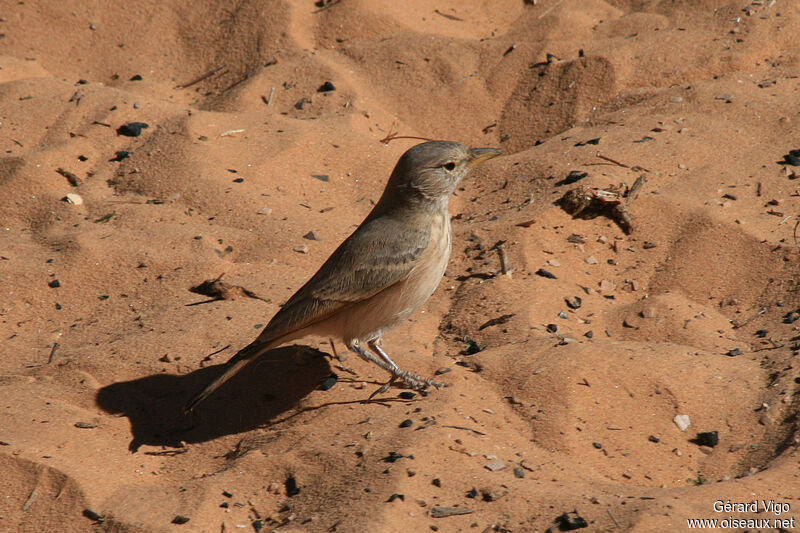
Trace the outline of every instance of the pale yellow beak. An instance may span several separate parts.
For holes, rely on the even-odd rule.
[[[470,148],[470,157],[468,162],[468,166],[472,167],[489,159],[493,158],[502,154],[502,150],[491,148]]]

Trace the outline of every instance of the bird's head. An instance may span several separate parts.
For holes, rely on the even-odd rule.
[[[500,150],[489,148],[470,148],[458,142],[442,141],[431,141],[414,146],[403,154],[397,164],[387,185],[384,197],[390,195],[395,202],[399,199],[436,205],[445,204],[460,182],[473,166],[501,154]]]

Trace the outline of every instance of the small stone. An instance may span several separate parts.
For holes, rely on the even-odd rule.
[[[655,242],[649,241],[645,241],[642,246],[644,250],[645,249],[651,249],[657,247],[657,243]]]
[[[597,442],[593,442],[592,444],[594,448],[598,449],[602,449],[603,448],[602,444]]]
[[[442,484],[441,485],[441,480],[438,478],[434,478],[431,483],[438,488],[441,488]]]
[[[738,348],[734,348],[726,353],[727,356],[732,357],[737,356],[742,354],[742,353],[741,349]]]
[[[434,373],[436,375],[441,375],[452,371],[452,369],[448,367],[438,368]]]
[[[640,315],[643,318],[655,318],[656,314],[655,308],[654,308],[650,306],[646,306],[641,310]]]
[[[694,441],[697,445],[704,446],[713,447],[717,445],[719,441],[718,436],[718,431],[711,431],[709,432],[702,432],[698,433]]]
[[[100,514],[91,508],[86,507],[83,512],[83,516],[84,516],[92,520],[100,523],[104,522],[104,517]]]
[[[549,324],[546,326],[546,330],[550,333],[556,333],[558,330],[558,326],[555,324]]]
[[[545,278],[552,279],[557,279],[557,277],[553,274],[546,270],[539,268],[535,273],[535,274]]]
[[[129,157],[130,156],[130,152],[124,150],[120,150],[115,153],[115,157],[109,160],[109,161],[114,162],[119,162]]]
[[[722,198],[724,198],[736,201],[738,198],[735,194],[731,193],[727,193],[723,194]]]
[[[576,310],[580,308],[582,304],[582,300],[580,297],[576,296],[572,298],[565,298],[565,302],[567,306],[571,309]]]
[[[329,180],[329,175],[326,175],[318,174],[316,175],[312,175],[312,177],[319,180],[324,182],[328,182]]]
[[[598,264],[598,260],[593,256],[589,256],[584,259],[584,260],[586,263],[591,265]]]
[[[586,332],[582,335],[589,339],[593,338],[593,332],[594,331],[590,330]]]
[[[295,496],[300,493],[300,489],[296,481],[295,477],[290,475],[285,481],[284,484],[286,491],[287,496],[291,497]]]
[[[768,332],[768,330],[762,329],[755,332],[755,336],[756,336],[759,338],[764,338],[767,336]]]
[[[599,291],[604,292],[608,292],[612,291],[617,288],[616,287],[616,283],[611,280],[610,280],[605,279],[600,281],[599,286]]]
[[[81,205],[84,203],[82,197],[79,195],[75,193],[69,193],[65,196],[64,201],[76,205]]]
[[[74,424],[75,428],[92,429],[97,427],[97,424],[90,423],[86,422],[82,422],[79,421]]]
[[[338,380],[338,376],[333,373],[323,380],[320,385],[320,389],[324,391],[330,390],[336,384]]]
[[[307,245],[303,244],[293,247],[293,251],[300,253],[304,253],[302,254],[308,253],[309,250]]]
[[[500,459],[493,461],[484,465],[488,470],[493,471],[498,471],[504,469],[506,465],[504,461]]]
[[[679,414],[674,417],[673,422],[678,426],[681,431],[684,431],[690,427],[691,423],[689,415]]]
[[[148,124],[141,122],[131,122],[121,125],[117,130],[117,134],[130,137],[137,137],[142,134],[142,130],[148,128],[149,126]]]
[[[310,102],[310,100],[304,97],[299,100],[296,103],[294,107],[298,110],[303,110],[305,105],[305,104]]]
[[[390,503],[396,500],[405,501],[405,496],[402,494],[394,493],[388,498],[387,503]]]
[[[399,425],[400,428],[405,428],[409,427],[413,425],[413,421],[410,419],[404,419]]]
[[[60,281],[57,279],[52,279],[48,284],[48,286],[52,288],[56,288],[60,287]]]
[[[261,531],[264,527],[264,522],[261,520],[256,520],[254,521],[253,521],[252,525],[255,531],[257,532]]]
[[[333,83],[329,81],[325,81],[317,90],[317,92],[328,92],[336,90],[336,89]]]
[[[190,519],[188,517],[181,515],[176,515],[172,520],[173,525],[174,524],[178,524],[178,525],[187,523]]]
[[[414,398],[416,394],[414,392],[410,391],[403,391],[398,394],[399,398],[407,400],[410,400]]]
[[[521,467],[518,466],[514,467],[513,472],[515,477],[521,479],[525,477],[524,472],[524,471]]]
[[[318,240],[313,231],[309,231],[307,234],[303,235],[303,238],[309,240],[316,241]]]
[[[430,516],[434,518],[442,518],[455,515],[460,515],[473,513],[474,511],[470,509],[453,507],[437,506],[432,507],[430,512]]]
[[[670,98],[670,102],[673,103],[680,103],[684,100],[683,99],[681,96],[678,96]]]
[[[262,215],[269,215],[272,213],[273,209],[268,207],[263,207],[257,211],[257,214]]]
[[[661,442],[659,441],[661,440],[657,437],[653,435],[650,435],[648,438],[649,441],[655,443]]]
[[[561,262],[556,259],[550,259],[546,262],[550,266],[557,267],[561,266]]]
[[[712,448],[708,446],[700,446],[699,449],[701,452],[707,455],[711,454],[713,452],[713,448]]]

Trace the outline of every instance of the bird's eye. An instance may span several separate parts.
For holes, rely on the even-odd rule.
[[[449,162],[443,165],[443,166],[447,171],[451,171],[455,169],[456,165],[456,163],[454,162]]]

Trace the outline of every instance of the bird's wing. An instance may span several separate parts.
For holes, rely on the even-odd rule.
[[[408,277],[429,244],[431,233],[430,226],[418,229],[388,216],[366,220],[328,259],[313,277],[290,298],[272,319],[259,337],[259,341],[269,342],[328,318],[345,307],[367,299]]]

